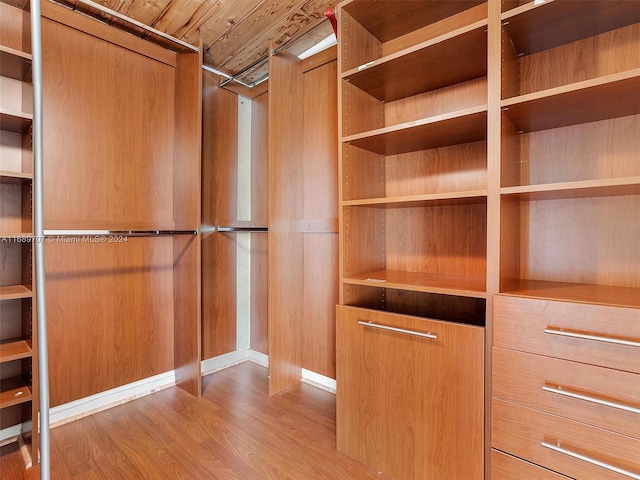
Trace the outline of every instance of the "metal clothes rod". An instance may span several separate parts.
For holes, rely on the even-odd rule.
[[[223,87],[229,83],[236,80],[237,78],[241,76],[248,71],[257,66],[267,61],[269,57],[268,56],[255,61],[249,65],[220,83],[220,87]]]
[[[42,236],[46,238],[65,237],[78,237],[89,236],[102,237],[113,236],[142,237],[172,236],[181,235],[197,235],[197,230],[46,230]]]
[[[219,226],[215,228],[217,232],[253,232],[257,233],[262,232],[268,232],[268,227],[249,227],[251,226],[243,227],[231,227]]]
[[[201,68],[217,75],[225,77],[225,79],[230,79],[233,77],[229,75],[216,69],[209,66],[203,64]],[[232,80],[239,84],[248,88],[254,88],[252,87],[256,84],[250,84],[242,81],[236,78]]]
[[[44,246],[42,242],[35,242],[34,249],[36,305],[37,355],[39,406],[39,418],[32,418],[32,428],[36,430],[40,427],[40,480],[50,480],[50,455],[49,382],[45,282]],[[31,38],[32,60],[33,114],[33,160],[34,164],[33,187],[33,211],[34,231],[35,237],[42,237],[44,232],[43,225],[43,105],[42,78],[42,46],[41,23],[41,0],[31,0],[30,5]],[[37,451],[31,454],[37,456]]]
[[[113,17],[142,29],[152,34],[160,37],[193,52],[199,52],[199,48],[156,29],[111,9],[103,6],[90,0],[76,0],[75,5],[73,9],[75,10],[78,3],[83,4]]]

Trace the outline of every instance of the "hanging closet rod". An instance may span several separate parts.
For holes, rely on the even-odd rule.
[[[268,227],[242,226],[218,226],[215,231],[222,232],[252,232],[257,233],[264,232],[268,232]]]
[[[249,85],[238,80],[237,79],[245,73],[250,70],[267,61],[268,61],[269,55],[259,59],[249,65],[238,72],[230,76],[224,74],[227,79],[220,83],[220,87],[223,87],[229,83],[234,81],[250,88],[252,88],[262,82],[268,79],[268,74]],[[293,43],[298,38],[296,37],[288,39],[288,41],[276,48],[272,49],[269,56],[275,56],[281,51],[285,49]]]
[[[223,87],[229,83],[235,81],[242,84],[246,86],[243,82],[238,81],[237,78],[241,76],[248,71],[257,66],[267,61],[269,57],[260,58],[260,59],[252,63],[238,72],[227,78],[227,79],[220,83],[220,87]]]
[[[196,53],[200,51],[197,47],[149,26],[109,8],[103,6],[90,0],[75,0],[74,5],[72,9],[75,11],[79,3],[87,6],[108,15],[116,18],[124,22],[144,30],[152,34],[162,38],[183,48]]]
[[[92,237],[106,237],[110,236],[143,237],[174,236],[181,235],[197,235],[197,230],[44,230],[44,237],[52,238],[59,237]]]

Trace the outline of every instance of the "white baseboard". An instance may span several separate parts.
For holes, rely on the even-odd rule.
[[[301,381],[308,384],[312,385],[329,392],[335,394],[336,392],[336,380],[333,379],[306,369],[302,369],[302,376]]]
[[[201,362],[201,375],[207,375],[222,370],[249,360],[249,349],[245,350],[239,350],[218,356],[207,359]]]
[[[268,368],[269,366],[269,359],[268,355],[252,350],[249,350],[249,361]]]
[[[4,446],[8,444],[16,442],[18,438],[22,432],[27,430],[26,425],[22,424],[13,426],[0,430],[0,447]]]
[[[50,409],[50,426],[55,427],[113,407],[175,385],[175,371],[170,371],[109,390],[58,406]]]

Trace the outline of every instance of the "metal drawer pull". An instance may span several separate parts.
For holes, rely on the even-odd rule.
[[[600,461],[563,448],[558,444],[556,445],[545,442],[541,442],[541,446],[552,450],[583,461],[623,475],[633,479],[640,480],[640,475]]]
[[[627,405],[598,398],[563,389],[545,386],[541,387],[544,391],[561,395],[586,401],[592,403],[610,407],[633,413],[640,414],[640,408],[638,408]]]
[[[604,336],[587,334],[579,333],[551,328],[546,328],[544,331],[545,333],[550,334],[569,337],[603,342],[616,344],[636,347],[640,347],[640,341],[636,341],[626,340],[608,337]]]
[[[425,333],[393,327],[372,323],[373,322],[358,321],[358,324],[368,327],[374,328],[396,332],[425,338],[433,339],[437,339],[437,335],[430,333]]]

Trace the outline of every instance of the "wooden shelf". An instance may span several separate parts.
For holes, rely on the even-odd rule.
[[[607,179],[580,181],[533,185],[507,187],[501,188],[501,195],[521,200],[545,200],[575,198],[631,195],[640,195],[640,176],[634,177]]]
[[[582,303],[636,308],[640,308],[640,289],[636,288],[610,286],[587,284],[556,282],[532,280],[517,279],[505,282],[505,286],[501,286],[500,293],[509,295],[542,299]]]
[[[26,384],[22,377],[13,377],[11,378],[2,380],[0,386],[0,409],[2,409],[28,402],[32,400],[32,394],[30,389]]]
[[[32,298],[33,294],[32,290],[26,286],[22,285],[11,285],[7,286],[0,286],[0,301],[7,300],[27,298]]]
[[[29,0],[0,0],[0,3],[4,3],[15,7],[22,10],[26,10],[28,8],[29,4]]]
[[[428,206],[459,205],[462,204],[474,204],[486,202],[487,190],[474,190],[476,191],[452,192],[393,197],[377,198],[343,201],[343,206],[377,206],[385,208],[394,208]]]
[[[1,363],[32,357],[32,349],[29,342],[21,339],[0,344],[0,363]]]
[[[429,149],[446,146],[473,142],[486,139],[487,129],[487,105],[481,106],[444,114],[415,121],[343,137],[342,142],[382,155],[389,155]]]
[[[386,42],[461,12],[484,2],[484,0],[446,1],[430,1],[426,9],[424,2],[408,2],[404,0],[389,0],[383,1],[355,0],[343,6],[343,10],[358,20],[360,24],[381,42]]]
[[[32,114],[11,111],[6,109],[0,108],[0,130],[10,131],[19,133],[23,133],[27,131],[31,125],[33,118]]]
[[[5,184],[28,184],[32,182],[33,178],[33,174],[29,173],[16,172],[4,171],[0,170],[0,183]]]
[[[31,70],[31,55],[5,46],[0,45],[0,76],[7,77],[21,81],[25,81],[28,77]]]
[[[610,0],[562,1],[554,0],[548,0],[544,3],[532,2],[508,11],[502,14],[502,21],[505,29],[519,54],[527,55],[636,23],[640,21],[640,9],[636,0],[617,1]]]
[[[382,101],[388,102],[412,96],[429,91],[481,77],[487,75],[487,21],[484,20],[417,45],[350,70],[344,73],[342,78],[367,93]]]
[[[530,132],[637,114],[640,113],[640,68],[628,71],[516,97],[502,101],[501,105],[506,114],[519,132]]]
[[[452,275],[443,275],[426,273],[385,270],[381,270],[354,276],[343,279],[344,283],[350,284],[383,288],[390,288],[403,290],[451,295],[476,298],[486,298],[486,282],[484,277],[472,277]]]

